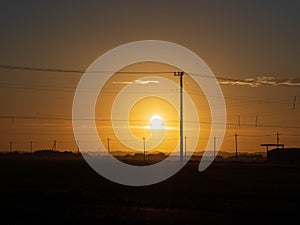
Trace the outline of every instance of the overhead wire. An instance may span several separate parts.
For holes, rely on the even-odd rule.
[[[26,71],[43,72],[47,72],[68,73],[77,73],[81,74],[85,73],[96,74],[125,74],[130,75],[130,74],[134,75],[145,74],[174,74],[174,71],[104,71],[106,70],[92,71],[89,70],[75,69],[55,68],[45,67],[22,66],[18,65],[12,65],[0,64],[0,69],[17,70]],[[204,78],[213,79],[224,80],[228,81],[237,82],[241,81],[240,79],[236,79],[225,77],[213,77],[208,75],[191,72],[189,72],[190,75],[195,76],[199,76]]]
[[[0,69],[17,70],[26,71],[45,72],[68,73],[75,73],[79,74],[88,73],[97,74],[101,74],[114,73],[111,71],[89,71],[77,69],[64,69],[58,68],[38,67],[26,66],[8,65],[0,64]],[[286,104],[291,104],[284,101],[289,101],[291,97],[281,97],[269,99],[252,98],[241,96],[225,96],[225,99],[241,99],[241,102],[230,103],[226,104],[226,107],[242,106],[240,105],[244,104],[263,104],[267,103]],[[35,90],[67,92],[71,92],[75,91],[75,88],[63,87],[55,87],[56,89],[45,87],[12,86],[6,83],[0,83],[0,88],[11,88],[29,90]],[[116,74],[128,74],[126,75],[135,74],[133,75],[142,74],[172,74],[175,72],[173,71],[117,71]],[[274,112],[265,112],[253,114],[241,114],[239,115],[251,117],[256,116],[262,116],[264,115],[273,116],[283,111],[278,111]],[[267,124],[259,124],[259,127],[265,127],[300,128],[297,126],[287,126]],[[0,118],[5,118],[28,119],[38,119],[34,117],[16,116],[0,116]],[[66,120],[66,118],[56,117],[47,117],[45,118],[39,117],[40,120]],[[239,81],[238,79],[234,79],[222,77],[216,77],[216,79],[221,80]],[[196,76],[200,76],[204,78],[215,78],[202,74],[190,73],[191,75]],[[111,88],[111,90],[103,90],[104,93],[119,93]],[[200,95],[204,96],[203,93],[189,92],[189,94],[193,94]],[[226,125],[232,126],[236,126],[236,123],[227,123]],[[253,124],[240,124],[243,126],[253,126]],[[78,90],[81,91],[95,91],[93,90]],[[293,95],[293,98],[300,96],[298,95]],[[171,90],[164,90],[164,92],[168,92]],[[234,115],[230,116],[234,118]],[[205,123],[204,121],[201,123]]]

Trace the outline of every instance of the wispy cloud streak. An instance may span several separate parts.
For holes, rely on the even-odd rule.
[[[159,84],[160,82],[156,80],[135,80],[133,81],[113,81],[114,84],[122,84],[126,85],[131,84],[143,85],[154,84]]]
[[[229,79],[223,78],[219,79],[219,84],[227,85],[246,86],[254,87],[258,87],[262,85],[281,86],[287,86],[296,87],[300,87],[300,78],[286,78],[270,76],[263,76],[259,77],[249,78],[239,80],[237,79]]]

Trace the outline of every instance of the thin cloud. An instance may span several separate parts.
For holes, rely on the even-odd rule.
[[[159,84],[160,82],[156,80],[135,80],[133,81],[113,81],[113,84],[122,84],[126,85],[131,84],[143,85],[154,84]]]
[[[134,82],[120,81],[114,81],[111,83],[116,84],[121,84],[128,85],[126,84],[131,84]]]
[[[135,84],[147,85],[148,84],[159,84],[160,82],[156,80],[135,80],[134,83]]]
[[[281,86],[287,86],[296,87],[300,87],[300,78],[285,78],[279,77],[265,76],[261,76],[263,77],[258,77],[242,79],[241,80],[229,79],[223,79],[223,78],[219,80],[219,84],[228,85],[247,86],[254,87],[258,87],[262,85]]]

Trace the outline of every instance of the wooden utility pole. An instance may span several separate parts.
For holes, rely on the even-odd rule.
[[[214,137],[214,160],[216,156],[216,137]]]
[[[185,152],[185,162],[186,160],[186,153],[187,141],[187,137],[185,135],[185,144],[184,148]]]
[[[277,131],[276,137],[276,141],[277,147],[278,148],[280,140],[280,135]]]
[[[56,143],[57,143],[55,139],[54,142],[54,143],[52,147],[52,152],[53,150],[56,151]]]
[[[238,134],[236,132],[235,137],[235,148],[236,152],[235,157],[237,161],[238,158],[238,141],[237,143],[238,139],[237,141]]]
[[[174,72],[174,76],[178,76],[180,80],[180,163],[183,164],[183,78],[184,72],[180,71],[182,72]]]
[[[144,136],[143,139],[143,143],[144,157],[144,162],[145,160],[145,156],[146,152],[144,151],[146,151],[145,138]]]

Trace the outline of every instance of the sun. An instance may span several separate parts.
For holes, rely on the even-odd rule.
[[[151,117],[150,122],[150,129],[153,130],[161,130],[166,128],[163,120],[161,116],[157,115],[155,115]]]

